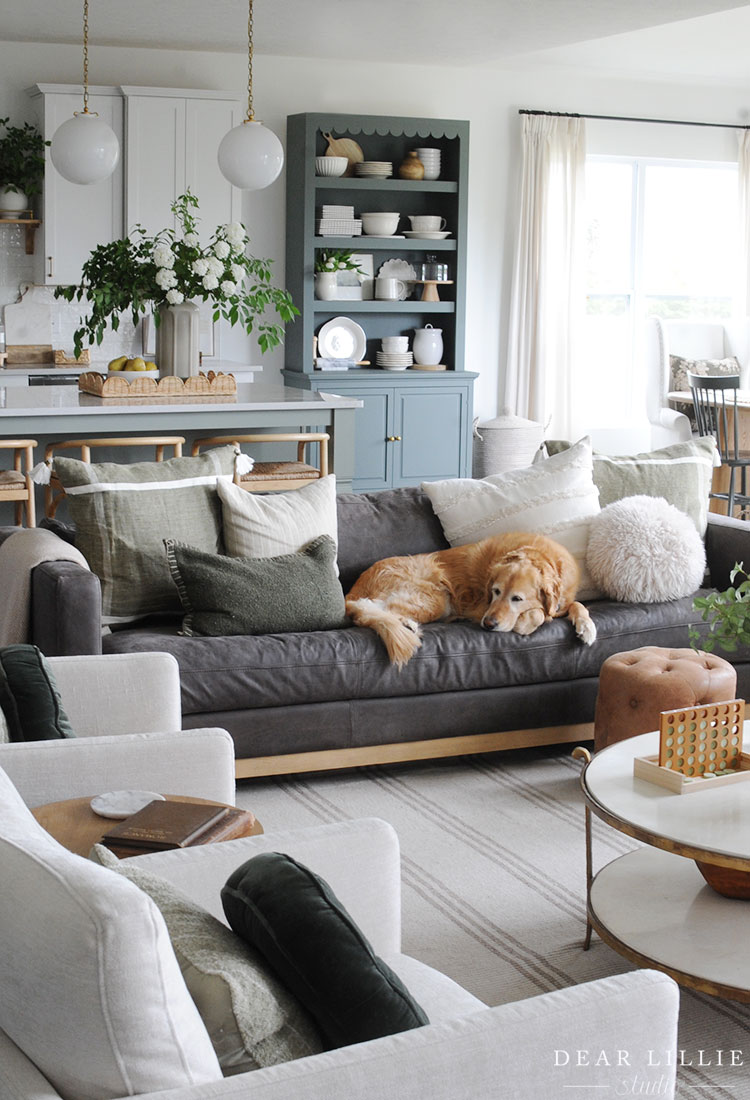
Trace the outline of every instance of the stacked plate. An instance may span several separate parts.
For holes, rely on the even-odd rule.
[[[439,178],[441,169],[441,150],[438,148],[416,148],[416,152],[425,169],[424,180],[435,180]]]
[[[360,177],[371,178],[387,178],[392,176],[393,172],[393,167],[392,162],[370,161],[363,161],[355,164],[355,174]]]
[[[376,351],[376,361],[378,366],[383,369],[394,371],[405,370],[413,365],[413,352],[394,352]]]

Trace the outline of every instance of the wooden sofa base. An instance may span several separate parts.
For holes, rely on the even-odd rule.
[[[369,746],[237,759],[235,766],[236,779],[332,770],[474,754],[589,740],[593,739],[594,722],[519,730]]]

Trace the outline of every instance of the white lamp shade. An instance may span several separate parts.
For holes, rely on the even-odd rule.
[[[277,136],[258,121],[245,121],[232,129],[223,137],[218,150],[218,162],[221,172],[230,183],[243,190],[261,190],[277,180],[283,166],[284,158],[283,148]]]
[[[94,113],[79,113],[58,127],[52,139],[50,153],[53,164],[59,173],[70,182],[83,185],[98,183],[112,174],[119,160],[120,151],[118,139],[112,129]]]

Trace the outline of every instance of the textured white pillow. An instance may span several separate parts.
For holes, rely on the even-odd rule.
[[[632,496],[608,505],[591,524],[587,556],[587,562],[592,579],[606,594],[619,601],[648,603],[673,600],[690,595],[702,584],[706,564],[704,544],[693,523],[687,515],[663,499],[649,496]]]
[[[296,490],[264,495],[249,492],[232,483],[220,482],[218,488],[222,506],[223,535],[226,553],[233,557],[263,558],[278,556],[298,551],[320,535],[329,535],[338,546],[338,536],[335,475],[331,474]]]
[[[4,771],[0,770],[0,914],[3,933],[0,954],[0,1026],[49,1080],[64,1100],[97,1100],[183,1088],[222,1080],[220,1068],[208,1035],[183,980],[163,920],[155,904],[130,882],[62,848],[34,819]]]
[[[429,497],[451,547],[477,542],[492,535],[521,531],[545,534],[567,548],[575,558],[581,570],[579,594],[582,599],[592,599],[598,595],[588,575],[585,559],[590,522],[599,512],[598,491],[593,481],[591,443],[586,436],[566,451],[541,460],[529,466],[480,479],[455,479],[422,483],[422,489]]]

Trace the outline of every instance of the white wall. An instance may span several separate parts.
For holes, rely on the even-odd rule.
[[[322,110],[468,119],[471,124],[467,304],[467,368],[478,371],[474,413],[483,419],[497,414],[502,387],[513,248],[519,140],[518,109],[522,107],[588,113],[738,122],[749,98],[750,84],[741,86],[630,80],[537,65],[470,68],[364,64],[356,61],[326,61],[256,55],[254,66],[255,113],[283,139],[287,114]],[[246,58],[239,54],[117,49],[94,45],[90,52],[90,79],[92,83],[229,89],[242,98],[246,85]],[[34,116],[23,90],[37,82],[79,82],[81,60],[80,47],[0,42],[0,117],[10,113],[15,123]],[[284,278],[284,176],[266,191],[245,195],[243,214],[255,253],[274,258],[278,281]],[[734,132],[692,128],[668,129],[670,148],[681,148],[675,155],[714,159],[717,146],[734,154]],[[621,151],[630,123],[591,123],[591,140],[599,153]],[[229,358],[254,357],[243,334],[235,330],[224,338],[222,352]],[[266,356],[264,373],[272,381],[283,362],[283,351]],[[0,286],[3,282],[2,263],[10,262],[0,237]],[[667,128],[651,126],[649,136],[664,133]]]

